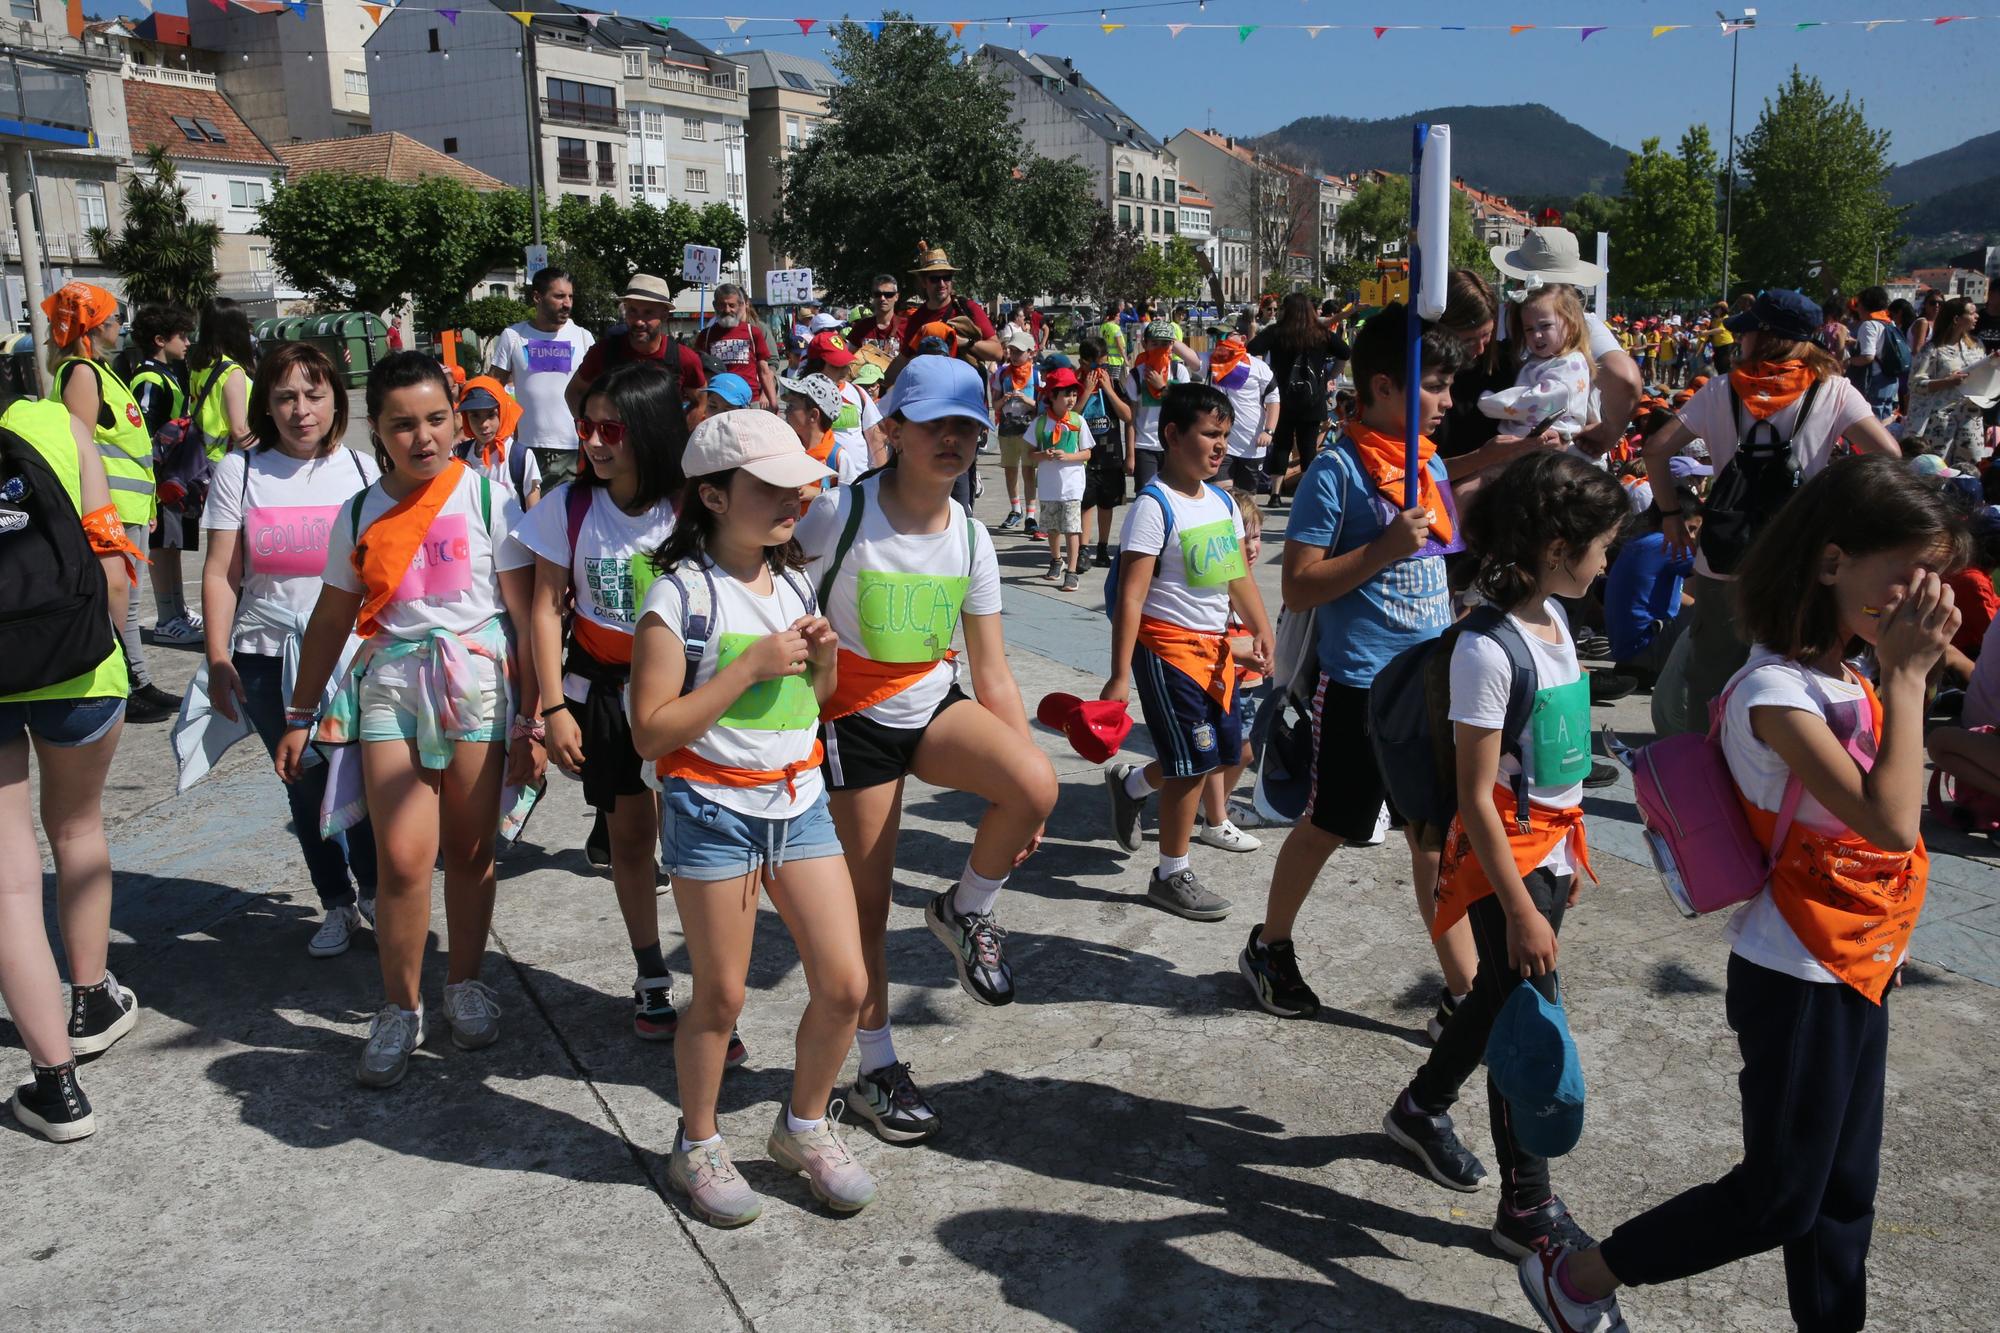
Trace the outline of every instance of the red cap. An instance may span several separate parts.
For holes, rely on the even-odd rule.
[[[1043,379],[1044,390],[1049,391],[1077,387],[1078,379],[1075,372],[1071,367],[1063,366],[1047,372]]]
[[[1108,701],[1081,701],[1074,695],[1055,693],[1044,697],[1037,707],[1037,717],[1043,724],[1064,732],[1072,747],[1080,756],[1093,763],[1105,763],[1117,753],[1134,726],[1125,704]]]
[[[807,354],[808,360],[816,360],[830,366],[842,366],[853,363],[855,356],[841,333],[835,330],[826,330],[814,336],[809,343]]]

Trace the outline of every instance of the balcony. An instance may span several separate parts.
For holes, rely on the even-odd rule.
[[[543,98],[540,104],[545,123],[588,127],[623,133],[625,124],[618,106],[561,99]]]
[[[598,161],[596,172],[596,182],[599,186],[612,187],[618,184],[617,170],[614,163],[607,161]]]
[[[587,159],[567,158],[558,158],[557,177],[560,182],[568,183],[589,184],[591,179],[590,165]]]
[[[83,72],[26,62],[9,55],[0,66],[0,135],[29,139],[46,146],[95,147],[86,80]]]

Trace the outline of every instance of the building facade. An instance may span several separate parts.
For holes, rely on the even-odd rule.
[[[1329,239],[1337,210],[1322,222],[1325,181],[1294,166],[1262,155],[1232,137],[1212,131],[1187,128],[1172,137],[1167,145],[1185,174],[1199,181],[1212,205],[1213,230],[1218,242],[1216,259],[1223,260],[1224,244],[1242,247],[1241,270],[1248,294],[1225,299],[1252,299],[1270,279],[1290,288],[1317,285],[1323,265],[1321,246],[1322,228]]]
[[[268,144],[277,144],[367,133],[371,126],[370,75],[365,46],[375,26],[357,0],[318,0],[297,10],[279,0],[238,0],[221,9],[203,2],[188,6],[188,35],[192,48],[214,54],[219,87],[244,119]]]
[[[759,285],[768,271],[796,266],[790,256],[776,252],[765,229],[781,203],[781,168],[789,154],[811,139],[828,114],[828,97],[838,80],[832,70],[818,61],[777,50],[750,50],[737,57],[748,69],[748,121],[746,151],[750,217],[749,270]]]

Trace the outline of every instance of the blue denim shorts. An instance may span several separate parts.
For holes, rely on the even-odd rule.
[[[700,881],[733,879],[768,866],[773,873],[787,862],[843,855],[823,791],[810,807],[790,819],[768,819],[747,815],[720,805],[697,792],[683,779],[669,778],[662,792],[661,845],[665,867],[671,877]]]
[[[99,696],[95,697],[17,702],[0,702],[0,745],[11,744],[28,731],[45,744],[58,748],[74,748],[90,744],[102,738],[123,716],[127,701],[124,697]]]

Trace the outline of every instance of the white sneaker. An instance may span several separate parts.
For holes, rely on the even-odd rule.
[[[1232,801],[1229,806],[1228,817],[1230,823],[1243,830],[1255,829],[1270,826],[1271,822],[1258,812],[1253,804]]]
[[[1372,847],[1382,845],[1386,839],[1389,831],[1390,819],[1388,806],[1384,803],[1380,808],[1373,833],[1367,840],[1355,840],[1350,845],[1356,847]]]
[[[1523,1293],[1552,1333],[1629,1333],[1629,1327],[1622,1314],[1615,1294],[1588,1304],[1577,1303],[1563,1293],[1555,1277],[1555,1270],[1565,1256],[1563,1246],[1551,1245],[1533,1251],[1519,1262],[1517,1271]]]
[[[156,643],[173,646],[184,646],[200,644],[203,640],[203,623],[200,616],[192,612],[183,613],[156,624],[153,637]]]
[[[1233,822],[1226,821],[1218,825],[1200,824],[1197,834],[1198,840],[1206,845],[1232,852],[1250,852],[1258,849],[1261,845],[1260,839],[1237,828]]]
[[[494,989],[477,978],[449,985],[444,988],[444,1010],[454,1045],[467,1052],[491,1045],[498,1037],[501,1011]]]
[[[424,1016],[421,1008],[409,1016],[392,1003],[386,1005],[373,1019],[357,1070],[358,1082],[368,1087],[390,1087],[405,1076],[411,1053],[425,1042]]]
[[[322,923],[308,943],[308,955],[318,958],[334,957],[344,953],[350,948],[352,933],[361,920],[359,911],[351,904],[328,909]]]

